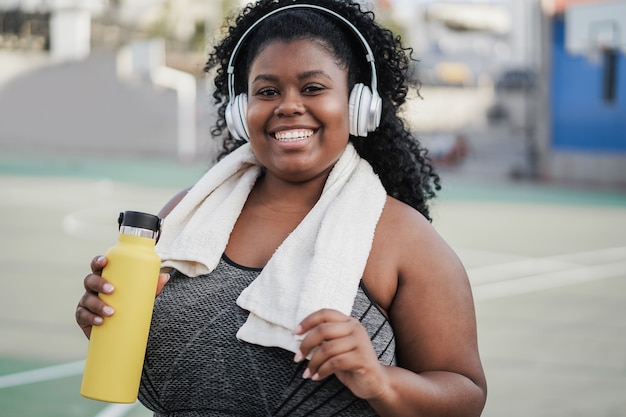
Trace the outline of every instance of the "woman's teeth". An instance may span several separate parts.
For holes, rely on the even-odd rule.
[[[309,129],[295,129],[293,130],[289,130],[277,132],[275,133],[275,137],[277,140],[285,142],[301,140],[307,138],[313,134],[313,130]]]

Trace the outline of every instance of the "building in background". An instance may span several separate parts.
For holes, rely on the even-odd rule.
[[[477,2],[446,0],[441,1],[425,0],[419,1],[397,0],[392,17],[406,29],[405,37],[414,50],[415,57],[419,59],[416,69],[416,75],[424,85],[471,86],[487,82],[515,55],[511,49],[510,34],[515,24],[506,1],[488,0]]]
[[[224,8],[229,6],[236,0],[0,0],[0,49],[36,51],[45,51],[58,60],[77,60],[87,57],[92,49],[104,48],[113,49],[133,40],[160,37],[167,39],[174,49],[188,49],[194,47],[203,50],[208,25],[212,27],[221,20]]]
[[[544,57],[543,84],[547,87],[542,106],[546,109],[538,123],[540,129],[537,136],[537,168],[540,176],[560,181],[571,181],[626,186],[626,0],[542,0],[544,42],[539,43]]]
[[[511,128],[511,135],[519,135],[527,150],[528,168],[523,175],[530,178],[564,182],[599,184],[623,187],[626,183],[626,0],[481,0],[473,1],[395,0],[403,6],[394,10],[394,17],[406,27],[408,37],[420,61],[417,77],[427,85],[445,85],[472,86],[482,81],[493,82],[494,106],[488,110],[487,118],[505,117]]]
[[[49,51],[52,58],[59,60],[70,60],[81,59],[89,55],[91,42],[91,15],[100,13],[103,9],[103,0],[3,0],[0,3],[0,48],[7,49],[44,50]]]
[[[426,85],[471,89],[493,88],[495,100],[504,99],[510,106],[508,122],[527,147],[528,176],[533,178],[575,182],[602,183],[624,186],[626,179],[626,0],[362,0],[366,7],[375,6],[378,17],[388,18],[413,48],[417,59],[416,76]],[[98,49],[115,51],[138,40],[163,38],[167,52],[167,66],[201,76],[207,46],[222,35],[219,30],[224,14],[242,5],[247,0],[0,0],[0,50],[41,51],[53,61],[79,61]],[[488,117],[499,117],[507,112],[496,103]]]

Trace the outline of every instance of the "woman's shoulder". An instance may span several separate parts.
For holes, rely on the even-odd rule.
[[[388,197],[377,230],[382,241],[377,244],[384,244],[387,253],[395,253],[397,265],[400,269],[407,265],[414,267],[417,262],[423,263],[430,259],[429,264],[438,261],[452,260],[456,261],[457,257],[451,247],[438,232],[435,226],[418,211],[412,207],[392,197]]]
[[[416,243],[423,240],[427,241],[437,236],[436,231],[431,223],[419,211],[405,203],[395,198],[388,196],[382,213],[379,222],[377,230],[378,237],[385,241],[385,246],[390,245],[394,246],[399,245],[404,245],[408,243]]]
[[[400,271],[405,268],[406,258],[421,258],[423,253],[417,247],[427,245],[433,228],[425,217],[412,207],[392,197],[388,196],[376,229],[369,257],[363,277],[363,281],[375,300],[383,310],[388,311],[398,290]]]
[[[364,276],[364,282],[381,305],[388,308],[393,301],[400,286],[409,287],[426,285],[444,275],[451,273],[456,276],[463,275],[463,268],[457,256],[450,246],[439,234],[434,226],[418,211],[412,207],[392,197],[387,197],[386,203],[377,226],[370,255]]]

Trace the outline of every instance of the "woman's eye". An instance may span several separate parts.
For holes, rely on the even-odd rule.
[[[274,96],[278,94],[277,90],[273,88],[262,88],[264,89],[259,90],[257,94],[257,95],[269,97]]]
[[[321,85],[309,85],[305,87],[303,91],[306,93],[312,94],[320,92],[324,89]]]

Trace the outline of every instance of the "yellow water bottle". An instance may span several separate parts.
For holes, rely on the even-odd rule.
[[[114,403],[134,403],[137,398],[160,268],[160,259],[154,249],[157,237],[160,231],[161,219],[154,215],[127,210],[119,215],[119,235],[117,244],[106,251],[107,263],[101,275],[116,287],[111,295],[99,294],[100,298],[115,309],[114,315],[105,319],[103,324],[92,328],[80,393],[87,398]]]

